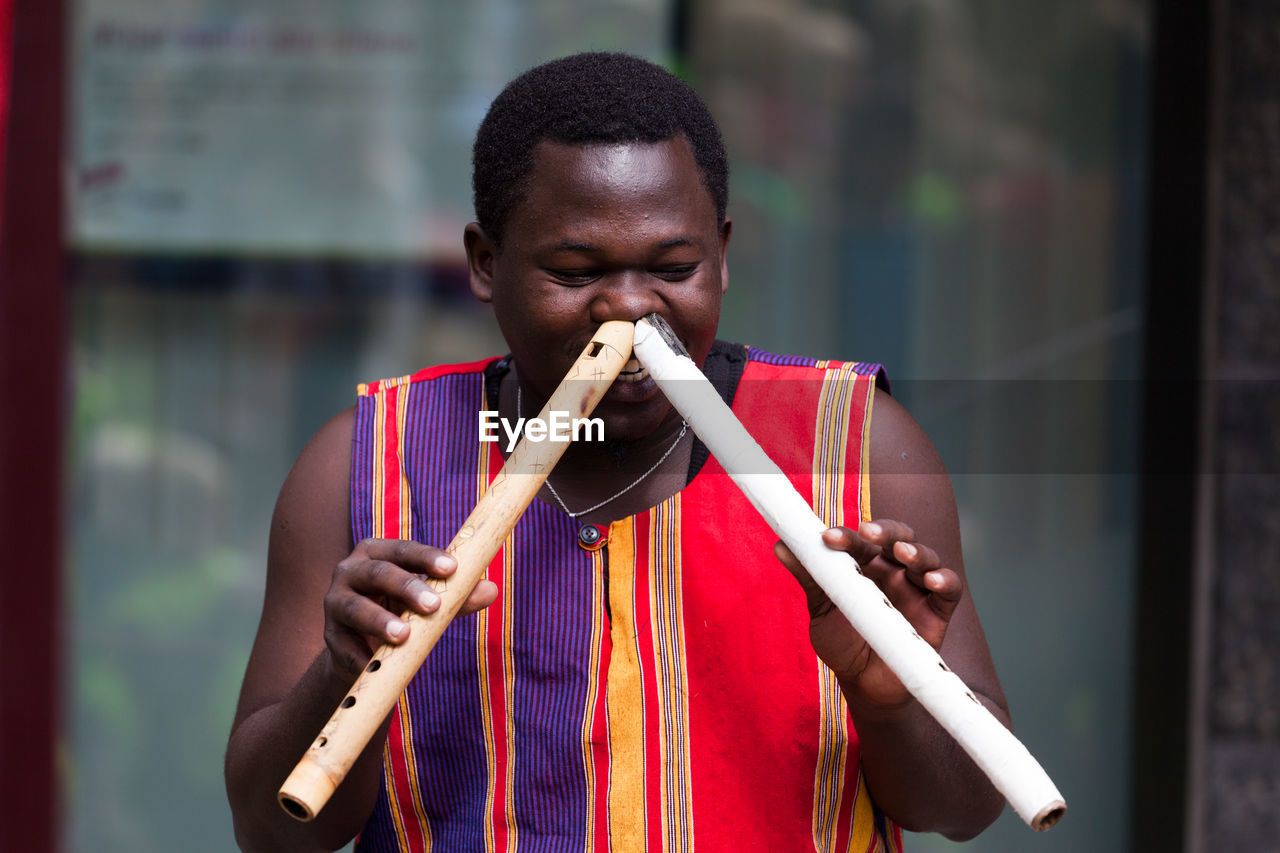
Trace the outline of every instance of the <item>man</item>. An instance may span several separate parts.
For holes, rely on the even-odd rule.
[[[511,421],[540,409],[599,324],[659,312],[745,422],[835,527],[825,535],[829,547],[847,550],[992,711],[1009,719],[977,616],[965,591],[954,499],[937,455],[917,424],[876,383],[873,367],[784,358],[715,341],[720,304],[728,283],[727,164],[717,128],[692,90],[663,70],[633,57],[592,53],[542,65],[514,81],[495,101],[476,138],[474,176],[477,220],[464,230],[473,293],[492,307],[511,356],[364,386],[359,405],[326,424],[299,457],[281,492],[273,521],[264,609],[227,752],[227,778],[238,838],[246,849],[327,849],[361,834],[361,849],[687,849],[718,850],[897,849],[900,826],[971,838],[999,814],[1001,798],[779,545],[777,555],[801,584],[784,583],[770,535],[638,364],[630,362],[597,409],[607,441],[572,444],[516,530],[391,717],[315,822],[295,824],[274,803],[274,793],[380,642],[404,642],[408,628],[395,614],[439,605],[424,577],[446,578],[456,566],[442,548],[501,463],[496,446],[478,442],[477,411],[494,408]]]

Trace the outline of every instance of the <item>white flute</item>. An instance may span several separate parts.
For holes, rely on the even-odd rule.
[[[1028,825],[1039,832],[1055,824],[1067,810],[1063,796],[1024,745],[986,709],[926,640],[922,639],[872,580],[864,576],[850,554],[828,548],[820,536],[827,527],[746,430],[691,359],[664,320],[652,314],[636,323],[633,353],[732,479],[857,631],[895,673],[909,691],[970,756]]]

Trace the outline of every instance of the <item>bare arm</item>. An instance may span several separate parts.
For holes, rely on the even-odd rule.
[[[932,444],[908,413],[888,395],[878,395],[873,409],[870,459],[872,516],[882,521],[864,525],[856,532],[840,528],[825,534],[829,546],[850,552],[926,640],[936,647],[948,664],[1003,723],[1010,724],[1007,707],[974,605],[966,590],[955,501],[947,475]],[[901,826],[914,831],[936,831],[959,841],[975,836],[999,815],[1004,800],[958,745],[910,695],[782,546],[779,554],[804,586],[811,614],[811,638],[818,653],[840,679],[861,743],[863,772],[876,803]]]
[[[379,642],[403,642],[408,629],[395,615],[410,607],[426,613],[438,607],[438,600],[418,575],[446,576],[457,564],[440,550],[410,542],[370,540],[353,545],[350,531],[349,478],[353,415],[350,409],[328,422],[304,449],[281,489],[272,521],[263,612],[246,673],[228,747],[225,770],[237,841],[244,850],[330,850],[339,848],[356,834],[372,812],[378,791],[383,735],[373,739],[319,817],[305,825],[287,816],[276,802],[275,792],[332,713]],[[493,586],[482,584],[469,603],[469,610],[492,601]]]

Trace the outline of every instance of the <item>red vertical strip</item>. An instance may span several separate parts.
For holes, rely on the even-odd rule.
[[[426,834],[419,818],[415,795],[417,782],[411,762],[413,757],[405,745],[411,741],[411,734],[408,730],[408,714],[407,701],[403,696],[393,710],[384,757],[393,781],[392,796],[397,800],[392,811],[401,845],[404,849],[418,853],[427,849]]]
[[[490,779],[492,793],[491,810],[492,851],[502,853],[509,848],[509,816],[507,812],[508,796],[507,780],[510,757],[508,749],[509,735],[508,729],[509,719],[506,706],[507,690],[505,675],[506,626],[505,602],[511,591],[506,588],[505,546],[490,565],[488,576],[490,580],[503,579],[499,586],[500,602],[487,609],[485,650],[488,679],[489,710],[492,729]]]
[[[591,757],[594,768],[594,787],[593,798],[589,806],[593,811],[594,851],[610,851],[608,813],[608,788],[610,769],[610,759],[606,693],[612,649],[612,642],[604,612],[605,608],[602,594],[598,604],[597,619],[602,619],[604,628],[601,632],[599,661],[595,679],[596,692],[591,724]],[[599,577],[601,573],[599,555],[593,562]]]
[[[400,387],[394,386],[386,389],[384,393],[384,414],[385,420],[383,450],[383,526],[382,536],[386,538],[401,538],[401,485],[403,481],[400,452],[398,409]]]
[[[0,407],[0,540],[7,544],[7,566],[0,589],[0,759],[0,825],[4,825],[5,850],[58,850],[58,790],[53,754],[61,716],[59,691],[62,639],[62,451],[67,396],[65,296],[61,210],[60,160],[63,146],[65,0],[0,0],[0,35],[5,115],[0,131],[0,383],[7,397]]]

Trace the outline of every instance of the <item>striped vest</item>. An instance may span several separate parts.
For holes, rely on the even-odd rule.
[[[488,576],[501,590],[494,606],[453,622],[393,711],[377,805],[357,844],[360,851],[846,851],[900,851],[901,833],[871,802],[860,774],[858,743],[836,680],[811,651],[804,595],[771,553],[775,537],[712,457],[683,490],[650,511],[613,522],[593,551],[578,541],[579,524],[552,505],[535,500],[490,566]],[[450,540],[502,464],[496,445],[479,443],[477,410],[485,408],[483,362],[438,367],[360,387],[353,450],[352,507],[354,537],[408,538],[442,546]],[[781,357],[750,349],[732,409],[828,523],[854,526],[869,513],[865,458],[877,366]]]

